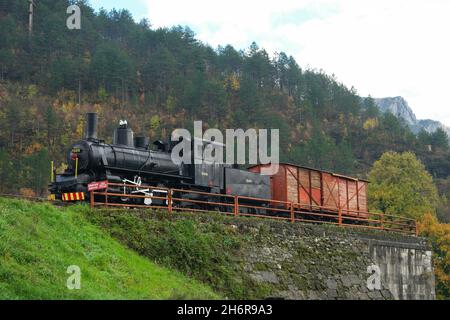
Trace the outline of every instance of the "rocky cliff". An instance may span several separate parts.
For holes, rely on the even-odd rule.
[[[389,112],[401,119],[411,128],[413,132],[417,133],[424,130],[430,133],[435,132],[438,128],[442,128],[450,137],[450,128],[438,121],[429,119],[423,120],[418,119],[406,100],[402,97],[398,97],[378,98],[374,100],[379,109],[383,112]]]
[[[386,98],[374,99],[375,103],[382,112],[389,112],[397,117],[402,119],[410,126],[416,126],[418,121],[413,111],[410,107],[407,101],[402,97],[394,97],[392,98]]]

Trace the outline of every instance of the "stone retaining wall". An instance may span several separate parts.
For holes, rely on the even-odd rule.
[[[322,225],[297,224],[293,225],[269,220],[257,221],[253,219],[239,219],[231,223],[241,233],[250,235],[252,239],[243,249],[236,262],[242,267],[242,271],[248,274],[256,282],[270,286],[272,298],[298,299],[435,299],[433,268],[431,262],[432,254],[426,239],[416,237],[382,232]],[[368,288],[368,282],[376,284],[377,273],[368,273],[368,267],[375,271],[379,270],[380,288]]]

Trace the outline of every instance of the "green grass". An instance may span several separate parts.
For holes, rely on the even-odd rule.
[[[94,224],[99,226],[120,242],[142,255],[159,264],[178,271],[203,283],[207,284],[222,296],[231,299],[260,299],[269,296],[269,288],[257,282],[242,271],[242,249],[252,241],[246,233],[242,233],[223,221],[230,222],[229,218],[219,214],[209,213],[202,214],[185,212],[174,215],[169,214],[165,211],[151,210],[107,210],[97,209],[87,212],[86,218]]]
[[[56,208],[49,204],[39,204],[23,201],[0,198],[0,299],[175,299],[179,298],[194,299],[206,299],[217,298],[216,294],[208,287],[173,270],[159,266],[131,250],[124,247],[110,236],[107,231],[103,230],[89,222],[86,218],[90,211],[86,206],[78,206],[62,209]],[[70,265],[78,265],[81,270],[81,290],[67,290],[66,281],[70,275],[65,272]]]

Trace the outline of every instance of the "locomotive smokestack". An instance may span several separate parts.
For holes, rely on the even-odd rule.
[[[126,120],[120,120],[119,125],[119,127],[114,130],[113,140],[113,144],[122,145],[124,145],[130,147],[134,147],[134,134],[132,130],[128,126],[128,124]]]
[[[85,139],[88,140],[93,139],[97,139],[98,116],[98,114],[96,113],[86,113],[85,133]]]

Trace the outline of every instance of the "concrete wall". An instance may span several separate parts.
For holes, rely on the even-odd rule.
[[[431,260],[432,256],[431,250],[426,240],[422,238],[375,231],[335,227],[337,226],[280,223],[275,221],[248,219],[236,219],[232,223],[239,233],[248,234],[251,238],[236,259],[238,268],[242,268],[242,272],[257,284],[270,287],[270,297],[288,299],[435,299],[434,278]],[[380,288],[368,288],[368,280],[371,275],[368,271],[368,267],[379,268]],[[375,285],[377,281],[369,281]]]
[[[423,299],[435,299],[434,286],[434,280],[432,264],[432,253],[430,249],[421,245],[405,244],[398,242],[369,241],[369,247],[370,255],[375,263],[380,267],[382,282],[386,284],[395,299],[412,299],[416,300]]]

